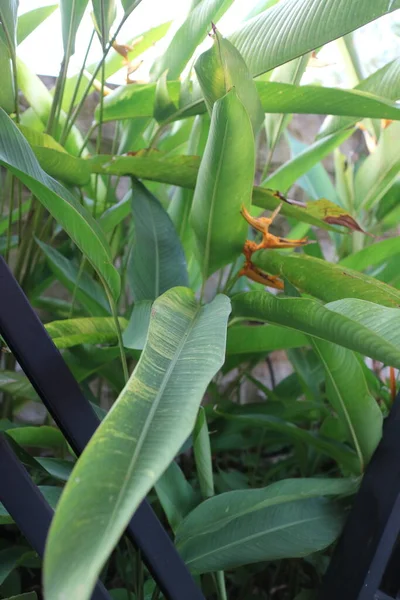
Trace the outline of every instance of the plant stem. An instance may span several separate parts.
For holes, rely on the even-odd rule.
[[[118,344],[120,352],[122,366],[124,375],[125,383],[128,383],[129,375],[127,363],[126,356],[123,344],[122,334],[120,325],[118,315],[116,304],[108,286],[108,285],[102,277],[101,279],[102,283],[106,292],[112,313],[117,332]]]
[[[77,80],[71,100],[65,120],[62,132],[60,138],[60,142],[62,146],[65,143],[67,136],[66,134],[69,120],[70,120],[74,108],[76,97],[77,97],[85,69],[86,63],[95,34],[95,30],[93,29],[86,51],[86,53],[80,70],[78,76]]]
[[[160,593],[160,588],[156,585],[153,591],[151,598],[151,600],[158,600]]]
[[[129,15],[131,11],[125,14],[108,44],[106,46],[103,55],[94,71],[90,80],[81,99],[77,105],[75,109],[71,115],[70,122],[67,127],[65,134],[65,139],[67,138],[72,128],[90,90],[102,65],[105,60],[108,53],[116,39],[116,38]]]

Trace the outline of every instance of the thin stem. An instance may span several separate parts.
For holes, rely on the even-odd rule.
[[[6,263],[9,259],[9,255],[11,244],[12,222],[12,215],[14,207],[14,198],[15,180],[16,182],[14,175],[11,182],[10,197],[9,212],[8,217],[7,240],[5,255]]]
[[[137,591],[137,600],[144,600],[144,589],[143,591],[144,577],[143,566],[140,549],[137,549],[136,554],[136,567],[137,583],[136,587]]]
[[[83,255],[78,272],[76,281],[74,286],[69,317],[67,317],[71,319],[73,315],[74,307],[76,300],[76,296],[79,285],[79,282],[84,270],[86,262],[86,259]]]
[[[60,138],[60,142],[62,146],[66,140],[66,134],[68,123],[71,117],[74,107],[76,98],[78,94],[80,86],[82,80],[91,46],[95,35],[95,30],[93,29],[86,51],[82,65],[78,75],[77,81],[74,90],[68,110],[65,120],[62,132]]]
[[[160,593],[160,589],[157,584],[155,587],[152,594],[151,599],[152,600],[158,600],[159,598]]]
[[[101,279],[107,295],[115,325],[116,327],[118,342],[123,370],[125,382],[128,383],[129,375],[127,363],[126,356],[123,344],[122,334],[118,316],[116,304],[108,286],[108,285],[102,277]]]
[[[98,124],[96,147],[96,154],[100,154],[102,138],[103,109],[104,105],[104,92],[105,70],[105,62],[103,61],[101,68],[101,79],[100,100],[100,104]],[[104,1],[102,0],[101,3],[101,34],[103,49],[103,54],[105,51],[104,41],[105,39],[105,24]],[[95,219],[97,214],[98,192],[98,188],[99,174],[96,174],[95,179],[94,194],[95,192],[93,215]]]
[[[216,585],[216,589],[219,600],[227,600],[227,595],[225,581],[224,575],[224,571],[217,571],[215,574]]]
[[[16,120],[18,123],[20,120],[19,106],[18,99],[18,80],[16,59],[16,55],[14,46],[11,39],[7,28],[4,24],[4,19],[2,15],[2,11],[0,9],[0,15],[2,27],[6,38],[8,48],[10,53],[12,68],[12,72],[14,92],[14,103],[15,108]]]
[[[99,71],[108,54],[108,53],[116,39],[116,38],[124,24],[130,13],[125,14],[118,27],[111,39],[105,48],[103,55],[94,71],[90,80],[81,99],[74,110],[71,116],[70,121],[66,129],[65,138],[67,138],[82,108],[86,98],[89,93]]]

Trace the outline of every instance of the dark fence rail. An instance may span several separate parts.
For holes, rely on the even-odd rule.
[[[400,393],[384,425],[383,437],[368,467],[332,559],[317,600],[389,600],[400,599],[400,545],[396,545],[400,530]],[[0,332],[53,418],[76,454],[80,455],[100,422],[93,410],[3,259],[0,256]],[[205,600],[149,503],[145,500],[137,510],[128,527],[126,533],[141,552],[145,563],[167,600]],[[42,556],[52,511],[7,442],[6,435],[0,437],[0,499],[34,549]],[[96,600],[105,600],[110,597],[102,584],[98,583],[92,598]]]
[[[76,454],[80,455],[99,424],[99,420],[67,366],[4,260],[0,256],[0,333],[56,423]],[[126,532],[136,547],[141,550],[143,560],[167,600],[204,600],[204,596],[198,588],[185,564],[177,552],[170,538],[147,501],[143,501],[130,522]],[[7,478],[1,477],[0,482],[0,500],[6,496]],[[19,526],[19,514],[13,510],[13,505],[9,503],[7,508]]]

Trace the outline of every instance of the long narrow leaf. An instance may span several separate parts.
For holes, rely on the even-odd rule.
[[[191,291],[184,288],[176,288],[167,292],[154,302],[147,343],[140,360],[125,389],[92,438],[78,462],[66,487],[50,529],[45,557],[44,572],[44,587],[47,600],[57,600],[64,594],[68,597],[88,600],[102,566],[123,532],[134,511],[167,467],[192,430],[199,405],[208,383],[223,363],[225,346],[226,324],[230,308],[227,297],[219,296],[210,304],[202,307],[197,304]],[[71,521],[71,510],[81,518]]]

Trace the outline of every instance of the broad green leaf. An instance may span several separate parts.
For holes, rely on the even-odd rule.
[[[177,108],[171,99],[169,95],[167,84],[167,71],[165,71],[158,79],[156,86],[154,108],[154,117],[158,122],[162,122],[167,120],[172,114],[176,113]]]
[[[36,392],[25,375],[21,372],[2,370],[0,373],[0,390],[13,396],[13,398],[20,399],[27,399],[35,401],[39,399]]]
[[[36,593],[36,592],[31,591],[33,592],[28,592],[16,595],[13,596],[5,599],[6,600],[38,600],[38,597]]]
[[[98,156],[86,159],[92,172],[97,173],[115,175],[132,175],[136,177],[183,187],[194,190],[199,170],[200,160],[199,156],[187,156],[177,155],[169,157],[157,152],[141,156]],[[282,204],[281,214],[285,216],[329,230],[336,230],[330,224],[337,224],[357,230],[358,225],[347,212],[329,200],[324,199],[308,202],[305,207],[300,207],[285,201],[280,192],[258,187],[253,187],[253,204],[263,209],[274,210],[278,205]],[[123,213],[126,209],[122,203],[118,209]]]
[[[0,38],[0,69],[2,80],[0,88],[0,108],[4,109],[7,113],[11,113],[15,110],[14,89],[12,67],[9,50],[1,37]]]
[[[354,352],[326,341],[313,338],[312,343],[325,369],[326,377],[326,391],[328,399],[332,405],[347,433],[347,441],[353,446],[359,458],[362,472],[370,460],[382,435],[382,413],[376,401],[372,396],[369,391],[362,367]]]
[[[214,104],[209,135],[200,167],[194,194],[190,223],[196,236],[198,251],[198,259],[201,266],[204,279],[239,256],[246,238],[248,227],[240,212],[242,205],[249,209],[251,204],[251,196],[255,165],[254,137],[249,117],[235,90],[231,90],[228,94]]]
[[[47,6],[43,6],[36,8],[18,16],[17,29],[17,43],[18,45],[25,39],[45,20],[58,8],[58,4],[54,4]]]
[[[278,298],[266,292],[249,292],[236,295],[232,300],[233,316],[251,320],[263,321],[284,326],[339,345],[388,364],[397,368],[400,364],[400,345],[391,332],[398,330],[400,323],[400,311],[396,309],[389,309],[360,300],[348,299],[342,306],[348,306],[346,302],[350,304],[347,312],[340,313],[333,303],[325,306],[313,299],[305,298]],[[380,317],[380,330],[364,314],[364,313],[373,308]],[[364,317],[362,321],[355,317],[355,310],[349,312],[355,302],[358,310],[363,311]],[[387,324],[383,327],[382,322]]]
[[[80,344],[117,344],[117,333],[114,319],[111,317],[92,317],[88,318],[79,318],[54,321],[46,324],[45,327],[57,348],[68,348]],[[120,328],[125,329],[127,322],[124,318],[119,318]]]
[[[219,20],[233,2],[233,0],[201,0],[190,12],[186,19],[175,34],[170,44],[162,56],[157,59],[151,70],[151,75],[154,81],[164,72],[168,69],[168,79],[177,79],[191,58],[198,45],[203,41],[211,27],[211,23]]]
[[[286,440],[293,444],[303,444],[306,448],[310,447],[323,454],[335,460],[338,464],[356,474],[361,474],[360,463],[356,454],[352,449],[345,445],[324,436],[317,432],[307,430],[281,418],[272,414],[266,414],[255,407],[250,408],[245,414],[237,414],[220,410],[217,406],[216,413],[236,423],[241,423],[253,429],[257,427],[262,427],[271,432],[276,432],[282,434]]]
[[[16,43],[16,35],[17,15],[19,0],[2,0],[0,7],[0,17],[1,25],[5,34],[9,48],[10,52],[15,53]]]
[[[59,281],[74,295],[80,304],[93,316],[108,316],[110,313],[110,308],[102,288],[97,282],[84,271],[80,273],[80,269],[76,264],[65,257],[53,247],[46,244],[37,239],[36,241],[45,255],[50,268]]]
[[[111,253],[103,233],[99,225],[74,196],[65,188],[46,174],[41,168],[26,140],[9,118],[1,109],[0,114],[0,160],[3,165],[27,186],[43,205],[65,230],[96,270],[101,278],[105,281],[114,299],[119,298],[120,286],[120,278],[111,261]]]
[[[193,292],[184,288],[174,288],[154,301],[147,343],[136,369],[112,409],[102,422],[82,454],[67,484],[50,529],[44,563],[44,587],[47,600],[55,600],[63,594],[85,600],[89,598],[101,569],[137,507],[168,466],[192,430],[201,400],[209,382],[224,362],[226,324],[230,308],[229,300],[224,296],[217,296],[213,302],[202,307],[196,303]],[[71,510],[80,514],[80,520],[70,521]]]
[[[121,0],[121,3],[124,9],[125,15],[129,15],[140,3],[143,0]]]
[[[367,78],[362,81],[353,89],[378,95],[388,100],[397,101],[400,97],[400,59],[397,58],[372,74]],[[319,137],[329,135],[338,131],[356,124],[359,118],[335,117],[328,117],[325,121],[320,132]]]
[[[272,351],[308,345],[308,340],[302,333],[291,331],[283,327],[279,327],[271,325],[243,325],[239,324],[228,328],[227,343],[227,355],[240,354],[266,353]]]
[[[214,496],[214,487],[212,459],[209,433],[206,415],[203,407],[200,407],[192,437],[193,439],[193,452],[196,466],[196,470],[202,497],[205,499]]]
[[[350,32],[379,17],[400,8],[399,0],[391,2],[384,0],[374,0],[361,3],[356,3],[351,0],[340,0],[340,6],[336,0],[281,0],[278,4],[243,24],[230,36],[230,40],[238,49],[246,61],[253,76],[264,73],[280,65],[300,56]]]
[[[316,164],[324,158],[345,141],[353,132],[350,130],[326,137],[322,140],[313,143],[304,150],[286,162],[262,182],[262,185],[271,189],[279,189],[284,195],[289,190],[296,181],[311,169]]]
[[[205,572],[234,567],[255,562],[305,556],[330,545],[340,533],[342,522],[341,514],[324,496],[347,495],[356,492],[357,486],[353,480],[337,479],[310,478],[302,479],[283,480],[261,489],[232,491],[214,497],[204,502],[191,512],[177,530],[177,548],[188,566],[194,572]]]
[[[195,64],[195,69],[210,116],[215,101],[221,98],[234,87],[250,118],[255,137],[264,121],[264,114],[255,84],[244,60],[235,47],[215,29],[213,47],[199,56]]]
[[[110,30],[113,23],[116,17],[116,0],[92,0],[93,14],[94,22],[100,38],[103,48],[105,48],[109,40]]]
[[[131,204],[132,194],[130,190],[120,201],[115,203],[109,208],[102,213],[99,219],[101,226],[105,233],[111,233],[115,227],[121,223],[131,212]]]
[[[396,237],[383,240],[372,244],[355,253],[348,256],[341,260],[340,263],[344,267],[362,271],[369,267],[378,265],[385,261],[393,256],[400,254],[400,237]]]
[[[101,155],[95,156],[86,160],[92,173],[119,175],[131,175],[135,177],[186,187],[193,189],[195,185],[200,162],[199,156],[190,156],[176,155],[168,158],[157,152],[151,152],[148,154],[137,156],[115,156]]]
[[[52,458],[36,457],[35,459],[43,468],[49,474],[54,478],[60,481],[67,481],[71,473],[74,463],[70,461],[65,460],[56,458]]]
[[[360,210],[369,210],[379,201],[392,185],[400,170],[400,148],[399,143],[400,127],[400,123],[392,123],[387,128],[382,131],[378,144],[374,152],[370,154],[357,171],[354,184],[355,206]]]
[[[29,552],[29,548],[26,546],[19,546],[15,545],[7,548],[2,549],[0,552],[0,585],[2,585],[6,579],[14,569],[18,567],[22,558]]]
[[[132,211],[134,223],[135,235],[128,270],[128,276],[135,301],[154,300],[170,288],[180,286],[188,286],[188,280],[185,256],[179,239],[171,219],[158,200],[143,184],[136,180],[132,179]]]
[[[265,82],[259,81],[256,85],[264,112],[275,113],[288,113],[334,115],[379,118],[384,118],[396,120],[400,120],[400,106],[386,98],[356,89],[342,89],[338,88],[308,85],[302,85],[298,86],[285,83],[271,82]]]
[[[66,152],[64,148],[51,136],[26,126],[20,125],[18,127],[30,145],[40,165],[46,173],[55,178],[63,181],[68,184],[82,186],[87,185],[90,181],[90,169],[85,161]]]
[[[144,300],[135,303],[127,326],[123,334],[124,347],[133,349],[142,350],[144,347],[146,342],[151,313],[152,304],[152,300]]]
[[[261,102],[262,110],[267,113],[289,113],[352,116],[358,119],[367,117],[400,120],[400,109],[399,105],[386,98],[356,89],[345,90],[340,88],[306,85],[299,86],[286,83],[255,81],[256,89]],[[116,120],[153,115],[156,88],[155,84],[136,84],[138,85],[122,86],[105,98],[103,116],[105,121]],[[180,109],[169,117],[169,121],[190,117],[205,112],[205,105],[200,96],[189,105]],[[172,102],[176,105],[179,92],[179,82],[170,81],[167,88]],[[95,112],[95,119],[99,117],[98,107]]]
[[[268,273],[285,277],[297,288],[326,302],[348,298],[358,298],[391,307],[400,307],[400,292],[393,288],[371,277],[350,269],[319,259],[310,256],[297,254],[285,255],[272,251],[267,252],[263,251],[254,255],[254,263]]]
[[[88,0],[60,0],[60,6],[62,29],[62,33],[64,53],[65,56],[72,56],[75,52],[75,43],[77,31],[88,3]]]
[[[125,60],[132,62],[160,39],[164,37],[172,22],[167,22],[150,29],[135,37],[130,39],[126,45],[127,54]],[[118,52],[111,49],[105,61],[105,78],[106,80],[120,70],[124,65],[124,57]],[[63,97],[62,108],[67,111],[74,97],[75,88],[78,82],[78,74],[70,76],[66,81],[65,88]],[[79,87],[74,99],[75,106],[82,98],[89,81],[89,76],[95,72],[98,62],[89,65],[85,70],[84,78],[80,82]],[[121,50],[124,54],[125,47]]]
[[[169,523],[174,532],[185,516],[198,504],[199,498],[185,477],[182,471],[176,462],[173,460],[167,469],[155,484],[155,489],[162,507],[167,517]]]
[[[13,428],[6,430],[7,434],[18,444],[22,446],[32,447],[60,449],[65,450],[66,442],[61,432],[54,427],[43,425],[39,426],[28,426]]]

